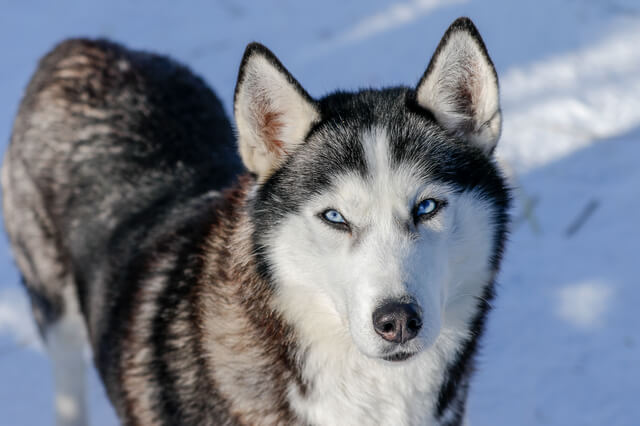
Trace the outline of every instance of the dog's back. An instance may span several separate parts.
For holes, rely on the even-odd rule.
[[[165,57],[127,50],[108,41],[70,40],[60,44],[42,60],[27,89],[15,122],[11,143],[3,164],[3,200],[6,225],[18,264],[31,297],[35,317],[56,365],[68,365],[57,369],[58,409],[60,418],[82,422],[82,408],[72,401],[82,395],[82,375],[69,373],[80,364],[84,330],[78,311],[83,311],[94,348],[110,324],[109,306],[103,306],[104,292],[115,295],[126,291],[129,280],[114,280],[112,275],[127,270],[139,250],[160,237],[164,229],[177,229],[179,221],[187,221],[234,179],[239,169],[231,127],[220,102],[204,82],[184,67]],[[118,282],[122,288],[104,288],[110,282]]]

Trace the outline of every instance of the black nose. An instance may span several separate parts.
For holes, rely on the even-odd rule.
[[[413,303],[387,302],[374,311],[373,316],[373,323],[375,331],[384,339],[390,342],[399,343],[404,343],[416,337],[422,326],[422,322],[420,310],[417,304]]]

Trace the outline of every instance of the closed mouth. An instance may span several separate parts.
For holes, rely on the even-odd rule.
[[[412,352],[399,352],[392,355],[383,357],[384,360],[393,362],[397,362],[406,360],[412,357],[412,356],[416,354]]]

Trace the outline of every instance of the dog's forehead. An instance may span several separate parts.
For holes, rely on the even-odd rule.
[[[447,194],[454,192],[454,188],[450,185],[430,178],[429,165],[419,158],[409,159],[401,161],[394,157],[394,152],[388,129],[380,124],[360,131],[359,140],[362,150],[363,162],[365,166],[364,171],[352,171],[344,173],[336,174],[332,181],[331,189],[326,192],[332,196],[353,206],[361,206],[368,209],[377,210],[381,208],[390,206],[404,210],[407,204],[415,203],[418,199],[424,197],[445,198]]]
[[[390,177],[389,173],[412,170],[413,174],[424,179],[438,179],[440,170],[457,161],[455,155],[441,155],[470,148],[469,144],[461,144],[456,138],[449,135],[438,125],[428,111],[416,109],[412,102],[409,89],[396,88],[384,90],[368,90],[353,94],[340,93],[329,96],[321,101],[323,120],[311,133],[295,163],[298,168],[314,167],[318,175],[325,173],[336,175],[343,173],[357,173],[370,178],[374,177],[381,181]]]

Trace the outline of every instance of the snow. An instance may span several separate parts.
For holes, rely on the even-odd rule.
[[[320,96],[328,90],[416,83],[441,35],[452,20],[461,15],[471,16],[481,31],[500,76],[505,128],[497,151],[517,190],[516,221],[500,277],[498,291],[470,395],[469,416],[471,425],[636,425],[640,416],[640,406],[636,401],[640,388],[640,334],[636,312],[640,302],[640,288],[634,273],[640,248],[640,169],[636,164],[640,156],[640,4],[635,0],[539,0],[531,3],[506,0],[456,0],[354,1],[326,0],[322,2],[199,0],[178,5],[167,1],[5,1],[0,16],[0,94],[0,140],[7,142],[21,94],[40,56],[62,38],[80,35],[109,37],[134,47],[167,53],[188,64],[214,87],[230,112],[237,68],[245,45],[255,39],[270,47],[313,96]],[[5,238],[0,243],[0,424],[13,425],[52,424],[52,385],[49,361],[44,354]],[[94,373],[90,379],[92,425],[113,425],[117,422]]]

